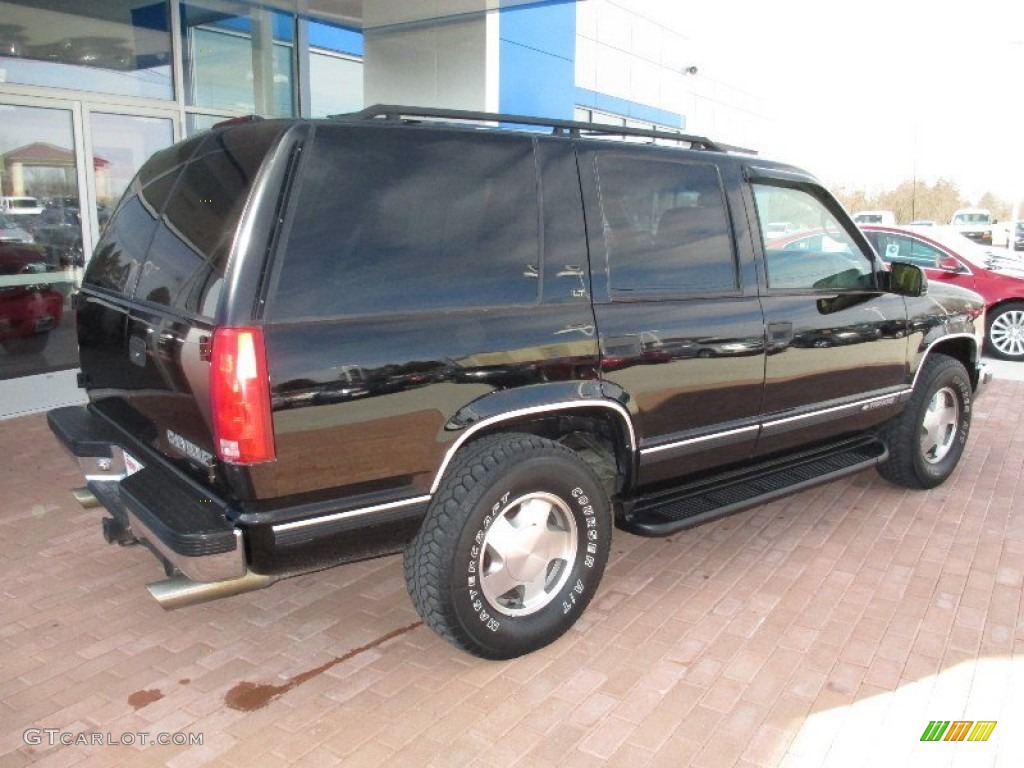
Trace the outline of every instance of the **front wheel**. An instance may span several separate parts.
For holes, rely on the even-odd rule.
[[[889,448],[890,460],[878,467],[879,473],[889,481],[907,488],[926,489],[940,485],[953,473],[963,452],[971,425],[972,387],[966,370],[959,360],[940,354],[936,354],[926,359],[919,372],[917,383],[906,408],[883,428],[881,436]]]
[[[610,502],[600,482],[591,469],[575,452],[553,441],[526,434],[506,434],[480,439],[457,457],[428,510],[418,534],[405,551],[404,562],[407,585],[415,607],[425,622],[446,640],[475,655],[491,659],[511,659],[548,645],[570,629],[595,594],[607,560],[611,531]]]
[[[986,341],[993,355],[1004,360],[1024,361],[1024,303],[1018,302],[1012,302],[1003,305],[993,312],[989,319]]]

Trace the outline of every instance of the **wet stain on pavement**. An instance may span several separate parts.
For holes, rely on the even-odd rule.
[[[158,689],[148,689],[134,692],[128,696],[128,703],[136,710],[140,709],[150,704],[163,698],[164,694]]]
[[[422,626],[423,622],[419,621],[388,633],[362,646],[353,649],[341,656],[331,660],[315,668],[301,673],[279,685],[261,684],[245,681],[241,682],[228,691],[225,696],[225,702],[228,707],[235,710],[250,712],[263,708],[273,700],[281,696],[299,685],[352,658]]]

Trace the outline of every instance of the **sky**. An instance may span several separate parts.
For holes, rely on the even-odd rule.
[[[1009,201],[1024,198],[1024,5],[1020,0],[930,0],[861,0],[839,4],[825,0],[719,0],[707,4],[653,0],[619,0],[621,4],[673,29],[688,38],[699,77],[708,77],[759,95],[765,120],[765,137],[755,148],[764,155],[806,168],[828,184],[879,192],[915,177],[931,184],[941,177],[954,180],[972,201],[988,190]]]

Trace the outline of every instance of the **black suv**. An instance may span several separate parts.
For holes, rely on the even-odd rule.
[[[429,625],[459,647],[488,658],[510,658],[549,644],[572,625],[595,594],[606,562],[613,524],[637,535],[668,535],[777,496],[870,466],[904,487],[931,488],[952,474],[968,436],[974,392],[989,377],[979,363],[984,303],[969,291],[928,285],[917,266],[895,263],[888,271],[836,200],[806,173],[696,137],[513,116],[382,107],[323,121],[238,120],[160,152],[142,168],[105,229],[76,299],[82,374],[90,404],[50,412],[50,426],[83,464],[89,486],[77,495],[105,506],[107,541],[146,544],[163,560],[168,577],[149,589],[168,608],[266,586],[280,578],[403,549],[411,600]],[[787,222],[787,236],[767,237],[769,222]]]

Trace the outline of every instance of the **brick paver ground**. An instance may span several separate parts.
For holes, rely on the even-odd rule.
[[[452,649],[421,625],[406,595],[398,556],[346,566],[215,603],[166,613],[149,597],[142,584],[162,578],[162,569],[147,550],[104,545],[97,510],[81,510],[67,490],[82,483],[76,464],[49,434],[41,415],[0,422],[0,729],[0,766],[311,766],[620,766],[1019,765],[1024,759],[1024,631],[1021,608],[1024,573],[1024,383],[1002,381],[977,402],[967,454],[951,483],[929,492],[904,492],[865,472],[667,539],[641,539],[617,531],[601,591],[575,628],[557,643],[531,656],[505,663],[480,661]],[[930,720],[997,720],[988,743],[920,742]],[[202,734],[203,745],[59,744],[59,739],[139,740],[138,733]],[[57,744],[25,744],[25,729],[58,729]]]

